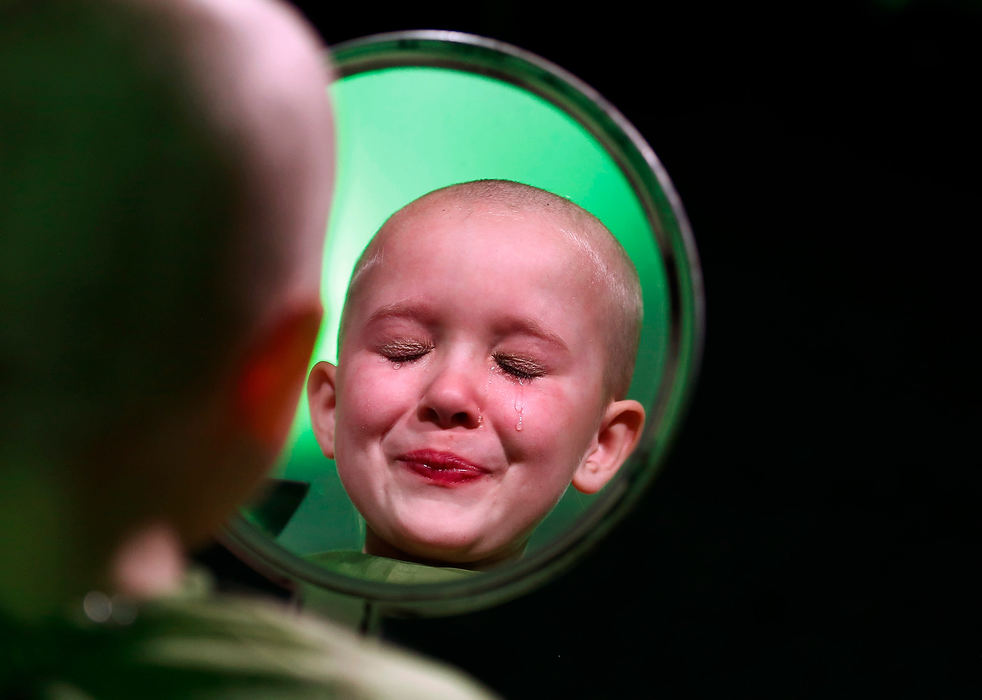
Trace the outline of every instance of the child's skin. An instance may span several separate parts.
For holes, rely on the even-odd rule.
[[[521,556],[531,533],[571,484],[584,493],[595,493],[609,481],[636,444],[645,418],[639,402],[616,398],[609,380],[611,304],[596,257],[570,241],[569,218],[553,207],[517,206],[505,198],[468,199],[466,187],[433,192],[393,216],[376,237],[353,280],[345,307],[338,367],[322,361],[313,368],[308,387],[315,432],[326,455],[335,459],[345,488],[367,522],[366,552],[400,559],[480,569]]]
[[[134,151],[147,180],[126,185],[121,149],[96,117],[102,85],[97,75],[68,90],[68,80],[31,91],[10,118],[28,120],[33,110],[50,115],[50,148],[35,160],[8,158],[0,175],[0,200],[22,179],[32,187],[49,177],[53,210],[74,206],[58,193],[77,186],[91,200],[74,227],[45,229],[53,249],[70,246],[88,230],[99,231],[91,250],[60,267],[48,263],[35,317],[20,314],[23,337],[71,337],[90,354],[78,356],[69,344],[49,362],[79,382],[58,387],[52,368],[25,360],[14,366],[20,382],[2,378],[4,397],[33,382],[47,404],[71,407],[39,412],[26,431],[0,449],[0,509],[10,532],[38,533],[26,558],[19,537],[0,544],[0,610],[24,617],[46,615],[94,589],[151,599],[181,586],[187,549],[206,543],[267,474],[287,437],[322,315],[320,296],[321,259],[334,173],[333,115],[325,89],[331,79],[320,38],[297,10],[281,0],[110,0],[88,3],[81,15],[107,33],[66,46],[64,56],[130,56],[134,67],[105,77],[105,124],[126,124],[118,143],[144,147],[128,128],[149,117],[140,105],[163,105],[154,139],[165,145]],[[167,185],[157,169],[172,169],[213,172],[215,210],[204,206],[186,187],[175,187],[174,209],[188,212],[167,239],[168,255],[157,262],[152,251],[165,245],[154,203],[139,192]],[[5,7],[0,25],[9,17],[55,17],[51,38],[74,16],[71,2]],[[29,270],[34,214],[20,218],[2,235]],[[199,364],[195,354],[171,355],[175,336],[206,348]],[[141,292],[148,284],[126,270],[145,263],[159,298]],[[136,299],[166,299],[172,289],[171,303],[130,315]],[[180,381],[166,388],[148,376],[151,365]],[[147,258],[119,263],[127,245],[142,245]],[[215,295],[193,305],[182,290],[189,286]],[[49,35],[23,38],[26,46],[48,47]],[[237,318],[214,336],[200,336],[204,327],[215,326]],[[116,111],[128,93],[134,105],[132,115]],[[6,302],[17,280],[8,276],[0,294]],[[72,439],[50,439],[70,422]],[[93,175],[102,159],[109,177],[103,182]],[[20,85],[12,73],[0,76],[3,87]],[[35,127],[25,130],[28,145],[40,143]],[[214,240],[227,241],[228,250],[211,252]],[[110,25],[127,40],[107,40]],[[107,358],[88,365],[102,346]],[[0,356],[21,358],[5,344]],[[55,75],[42,64],[37,75]],[[86,304],[75,298],[84,287]],[[221,146],[203,148],[205,139]]]

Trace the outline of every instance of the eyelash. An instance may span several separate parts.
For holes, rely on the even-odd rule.
[[[530,380],[538,378],[545,374],[545,369],[537,363],[526,358],[502,353],[496,353],[492,355],[498,367],[504,372],[510,376],[520,381]]]
[[[546,371],[541,365],[524,357],[501,353],[495,353],[491,356],[499,369],[510,377],[519,381],[533,380],[545,375]],[[433,349],[432,344],[418,341],[395,341],[381,345],[378,349],[378,353],[387,360],[394,364],[401,364],[410,363],[422,358]]]
[[[395,341],[379,346],[378,353],[391,362],[399,364],[412,362],[421,358],[428,353],[432,349],[432,345],[424,342],[414,341]]]

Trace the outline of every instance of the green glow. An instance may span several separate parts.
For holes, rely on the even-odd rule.
[[[368,241],[389,215],[420,195],[448,184],[482,178],[511,179],[536,186],[571,199],[601,219],[626,248],[638,269],[644,290],[645,322],[631,396],[649,407],[657,393],[669,324],[665,274],[652,232],[637,199],[617,165],[588,132],[558,108],[520,88],[482,76],[448,69],[411,67],[363,73],[343,79],[331,88],[337,112],[339,171],[325,257],[323,293],[326,317],[312,360],[336,361],[337,326],[351,268]],[[333,463],[323,456],[313,436],[304,398],[276,476],[311,482],[310,493],[278,540],[299,555],[333,549],[360,549],[364,527],[340,486]],[[567,526],[591,499],[571,489],[533,538],[532,548]]]

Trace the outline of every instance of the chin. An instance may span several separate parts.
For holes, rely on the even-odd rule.
[[[461,568],[476,569],[488,568],[495,565],[520,558],[523,554],[527,538],[516,544],[492,545],[478,541],[476,537],[463,535],[459,529],[438,533],[428,529],[425,534],[417,532],[414,537],[409,533],[402,533],[398,540],[401,544],[396,548],[407,554],[406,558],[420,563],[453,566]]]
[[[419,558],[452,563],[462,563],[483,558],[484,554],[479,546],[470,535],[461,533],[459,529],[448,528],[443,531],[428,529],[424,532],[401,532],[396,540],[403,546],[399,548]]]

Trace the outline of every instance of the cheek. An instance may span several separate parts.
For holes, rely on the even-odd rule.
[[[411,408],[414,386],[408,373],[403,369],[394,369],[391,364],[374,358],[350,361],[339,378],[337,399],[338,437],[372,434],[387,430],[398,418]]]
[[[499,435],[507,450],[511,452],[516,460],[569,465],[570,475],[592,440],[596,429],[594,405],[564,384],[544,385],[540,388],[532,384],[525,386],[516,385],[497,393],[493,398],[495,415]]]

